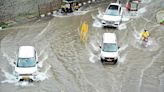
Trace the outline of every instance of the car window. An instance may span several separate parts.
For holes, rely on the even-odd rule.
[[[33,57],[31,58],[18,58],[17,68],[18,67],[25,67],[23,68],[28,67],[35,67],[36,63],[35,58]]]
[[[116,5],[110,5],[108,9],[113,10],[118,10],[118,6]]]
[[[116,44],[114,43],[104,43],[103,45],[103,49],[101,49],[105,52],[116,52],[117,50],[118,49]]]

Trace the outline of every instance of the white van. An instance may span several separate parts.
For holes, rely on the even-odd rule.
[[[18,61],[14,62],[15,66],[15,71],[14,73],[16,77],[19,81],[26,80],[32,81],[35,80],[38,72],[37,64],[38,62],[38,58],[37,53],[34,48],[33,46],[20,46],[18,52],[17,60]]]
[[[101,48],[101,52],[100,56],[102,64],[103,63],[108,62],[114,64],[116,64],[118,60],[118,48],[117,41],[115,33],[105,33],[103,34],[102,45],[99,47]]]

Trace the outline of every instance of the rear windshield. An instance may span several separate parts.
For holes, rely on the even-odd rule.
[[[118,6],[114,5],[110,5],[108,9],[107,9],[105,14],[108,15],[115,16],[119,16]]]
[[[115,16],[119,16],[119,12],[116,10],[107,10],[105,14],[108,15]]]
[[[110,5],[108,8],[108,9],[113,10],[118,10],[118,6],[116,5]]]
[[[25,67],[23,68],[28,67],[35,67],[36,63],[35,58],[33,57],[31,58],[18,58],[18,62],[17,60],[18,64],[17,62],[17,67]]]

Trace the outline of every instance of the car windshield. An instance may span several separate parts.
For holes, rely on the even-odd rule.
[[[105,14],[107,15],[118,16],[119,16],[118,7],[119,6],[114,5],[110,5],[108,9]]]
[[[106,52],[116,52],[117,50],[117,45],[114,43],[104,43],[103,46],[103,51]]]
[[[36,64],[35,58],[33,57],[31,58],[19,58],[18,61],[17,66],[20,67],[34,67]]]
[[[119,12],[116,10],[107,10],[105,14],[108,15],[115,16],[119,16]]]

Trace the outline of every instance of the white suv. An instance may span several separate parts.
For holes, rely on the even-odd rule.
[[[122,20],[122,14],[123,14],[121,6],[119,3],[110,3],[107,8],[101,19],[103,20],[101,21],[103,26],[107,26],[118,27],[120,24]]]
[[[16,77],[19,81],[26,80],[32,81],[36,79],[37,74],[38,70],[37,64],[38,62],[38,58],[37,53],[34,48],[35,47],[29,46],[23,46],[19,47],[18,55],[17,58],[17,60],[18,61],[14,62],[15,65],[15,69],[14,73]]]
[[[102,64],[103,63],[108,62],[114,64],[116,64],[118,60],[118,48],[117,41],[115,33],[105,33],[103,34],[102,45],[99,47],[101,48],[101,52],[100,56]]]

